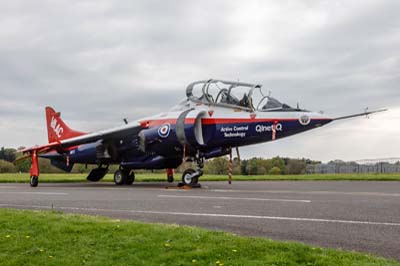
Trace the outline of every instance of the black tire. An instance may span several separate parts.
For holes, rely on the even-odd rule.
[[[30,186],[33,187],[37,187],[38,185],[38,177],[36,176],[31,176],[30,179]]]
[[[135,178],[135,174],[132,170],[131,173],[128,175],[127,176],[125,182],[126,185],[132,185],[133,181],[134,183]]]
[[[174,182],[174,178],[173,174],[169,174],[167,177],[167,181],[170,183]]]
[[[118,170],[114,173],[114,183],[117,185],[122,185],[126,183],[127,175],[128,174],[124,171]]]
[[[188,169],[187,169],[183,172],[182,177],[182,183],[186,185],[192,185],[197,183],[198,182],[198,178],[189,178],[187,177],[191,175],[196,172],[195,171],[195,170],[190,168]]]

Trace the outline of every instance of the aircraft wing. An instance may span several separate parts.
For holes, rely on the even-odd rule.
[[[67,147],[79,145],[94,142],[100,140],[109,140],[121,138],[130,135],[136,135],[142,128],[139,122],[134,122],[129,124],[105,130],[95,132],[68,139],[62,140],[60,142],[60,147]]]
[[[46,152],[51,150],[55,150],[93,142],[100,140],[114,140],[125,137],[129,135],[136,135],[142,128],[141,124],[137,121],[125,125],[109,129],[94,132],[85,134],[67,139],[59,140],[40,146],[36,146],[25,149],[22,153],[28,153],[32,151],[35,151],[39,153]]]

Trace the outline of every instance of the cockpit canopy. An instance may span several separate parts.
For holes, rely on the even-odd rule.
[[[231,81],[216,80],[210,79],[211,80],[193,82],[187,87],[186,92],[188,99],[194,102],[203,104],[219,106],[240,109],[248,111],[300,111],[300,109],[296,109],[280,102],[276,99],[264,94],[260,85]]]

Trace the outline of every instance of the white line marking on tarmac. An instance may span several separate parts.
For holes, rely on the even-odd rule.
[[[338,220],[330,219],[308,218],[291,217],[269,216],[247,215],[224,214],[212,213],[199,213],[177,212],[154,211],[132,210],[120,210],[114,209],[92,208],[68,207],[57,206],[49,207],[51,206],[29,205],[3,204],[0,204],[0,207],[11,208],[19,208],[42,209],[67,210],[74,211],[104,212],[108,212],[140,214],[159,214],[163,215],[184,216],[204,217],[223,218],[234,218],[257,219],[271,220],[290,221],[299,221],[312,222],[333,223],[345,224],[368,225],[391,226],[400,226],[400,223],[386,222],[361,221],[351,220]]]
[[[23,194],[40,195],[69,195],[68,193],[54,192],[28,192],[14,191],[16,192],[10,191],[0,191],[0,194]]]
[[[400,197],[400,193],[391,193],[369,192],[354,192],[332,191],[314,191],[282,190],[237,190],[231,189],[233,190],[227,189],[211,189],[207,191],[216,192],[228,193],[226,192],[234,193],[262,193],[283,194],[307,194],[328,195],[343,195],[364,196],[379,196],[396,197]]]
[[[211,199],[230,200],[238,200],[257,201],[267,201],[286,202],[294,202],[307,203],[311,203],[311,200],[307,200],[287,199],[280,199],[260,198],[253,198],[243,197],[245,198],[239,197],[230,197],[210,196],[190,196],[170,195],[158,195],[159,198],[179,198],[198,199]]]

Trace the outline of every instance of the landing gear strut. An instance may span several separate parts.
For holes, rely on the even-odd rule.
[[[30,171],[30,186],[33,187],[37,187],[38,185],[39,179],[38,181],[39,173],[39,168],[37,152],[38,151],[34,150],[31,153],[31,159],[32,161]]]
[[[203,175],[204,159],[205,158],[197,156],[196,161],[197,165],[196,170],[190,168],[184,171],[183,175],[182,176],[182,183],[180,184],[187,185],[193,187],[200,187],[200,184],[198,183],[199,177]]]
[[[167,170],[166,168],[167,176],[167,181],[170,183],[174,182],[174,170],[169,168]]]
[[[129,171],[131,172],[129,173],[125,182],[126,185],[132,185],[133,181],[134,183],[135,177],[135,173],[133,171]]]
[[[135,175],[133,171],[124,169],[118,169],[114,174],[114,181],[116,185],[132,185],[135,179]]]

